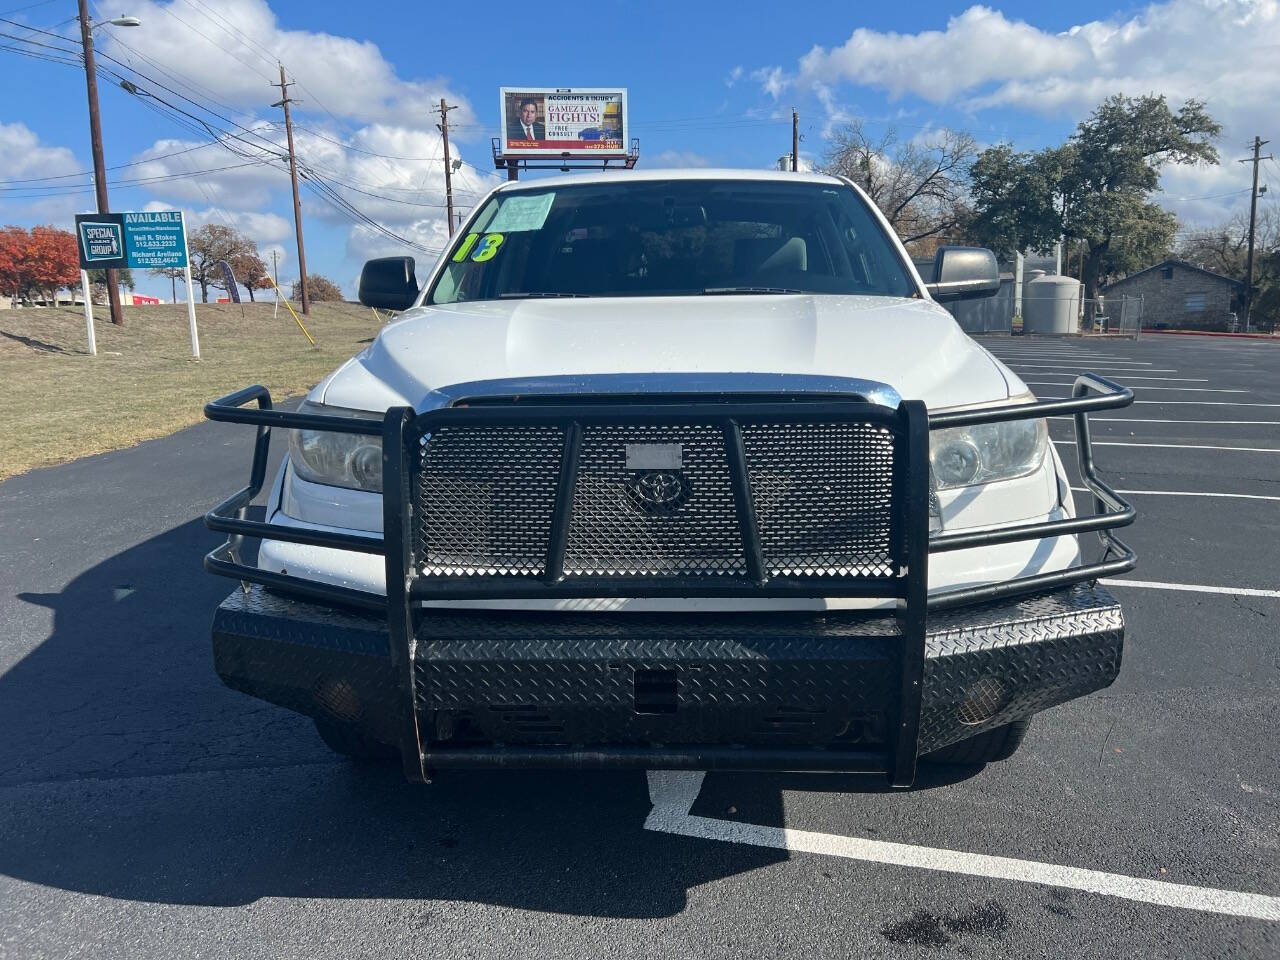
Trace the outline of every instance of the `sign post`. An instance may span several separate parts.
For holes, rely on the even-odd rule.
[[[183,263],[187,296],[187,303],[189,327],[193,358],[198,361],[200,357],[200,353],[194,299],[193,282],[190,267],[190,262],[185,227],[182,233]]]
[[[96,357],[96,337],[93,323],[91,289],[87,271],[91,269],[116,269],[128,266],[124,245],[124,230],[122,214],[102,213],[76,215],[75,219],[80,261],[82,285],[87,328],[89,353]]]
[[[187,287],[188,312],[193,356],[198,361],[200,356],[184,217],[182,211],[150,211],[102,214],[79,214],[75,217],[82,270],[131,268],[154,269],[184,268]],[[92,353],[93,339],[91,312],[86,285],[86,312],[90,320],[90,340]]]
[[[92,309],[91,289],[87,271],[81,269],[82,292],[87,329],[89,355],[97,356],[95,330]]]

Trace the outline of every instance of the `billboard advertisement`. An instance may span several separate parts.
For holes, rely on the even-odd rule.
[[[558,88],[504,87],[500,89],[502,143],[502,153],[514,156],[580,156],[625,155],[628,138],[626,89],[616,88]]]

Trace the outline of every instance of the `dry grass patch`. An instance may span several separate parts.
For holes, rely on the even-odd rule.
[[[312,348],[283,305],[273,320],[271,304],[197,304],[197,315],[202,361],[192,362],[186,308],[183,304],[125,308],[125,327],[112,326],[105,307],[95,308],[98,357],[89,356],[82,308],[0,310],[0,479],[38,467],[124,447],[168,434],[202,420],[202,406],[210,399],[252,383],[266,384],[275,399],[301,394],[370,341],[381,326],[369,308],[347,303],[314,303],[312,317],[303,319],[318,345]]]

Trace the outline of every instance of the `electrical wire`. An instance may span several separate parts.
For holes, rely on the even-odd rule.
[[[128,162],[104,167],[105,171],[112,171],[145,164],[171,158],[177,156],[221,145],[221,140],[193,145],[180,150]],[[44,177],[0,180],[0,186],[14,184],[33,183],[93,176],[95,171],[89,170],[74,173]]]
[[[58,0],[40,0],[38,2],[3,11],[0,16],[5,16],[44,6],[57,1]]]
[[[263,165],[268,161],[246,161],[246,162],[196,170],[186,173],[172,173],[148,177],[132,178],[108,181],[109,187],[129,187],[147,184],[163,183],[253,166]],[[95,187],[92,183],[41,187],[0,187],[0,192],[7,196],[25,199],[69,195],[94,191]]]

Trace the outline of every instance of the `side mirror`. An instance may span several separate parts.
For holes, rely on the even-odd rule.
[[[943,302],[982,298],[996,294],[1000,288],[999,266],[993,251],[979,247],[943,246],[936,253],[934,265],[934,282],[925,285],[935,301]]]
[[[416,300],[419,290],[415,274],[415,260],[411,257],[388,257],[369,260],[365,263],[359,280],[358,297],[360,303],[371,307],[399,311],[409,309]]]

